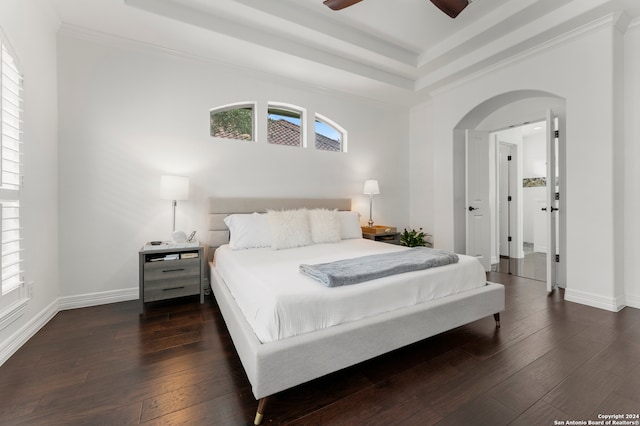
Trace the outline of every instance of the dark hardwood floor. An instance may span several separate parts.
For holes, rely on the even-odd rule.
[[[273,397],[267,410],[263,424],[318,425],[553,425],[555,420],[597,420],[598,414],[635,414],[640,412],[640,310],[629,308],[613,313],[563,301],[560,292],[547,296],[542,282],[491,272],[488,279],[506,284],[507,308],[502,314],[502,328],[497,330],[491,317],[476,322],[290,390]],[[138,316],[138,304],[134,301],[61,312],[0,368],[0,425],[124,425],[143,424],[240,425],[251,424],[257,406],[215,302],[209,299],[203,306],[193,299],[183,299],[177,303],[152,305],[144,318]]]

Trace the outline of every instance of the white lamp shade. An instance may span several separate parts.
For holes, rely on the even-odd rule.
[[[162,175],[161,178],[161,199],[172,200],[188,200],[189,194],[189,178],[186,177]]]
[[[379,185],[378,186],[378,181],[374,179],[370,179],[365,181],[364,185],[363,194],[372,195],[380,194]]]

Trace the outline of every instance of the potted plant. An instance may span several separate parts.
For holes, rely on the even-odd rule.
[[[410,247],[423,246],[427,245],[426,239],[427,234],[424,233],[420,227],[418,230],[404,228],[404,230],[400,236],[400,240],[401,244]]]

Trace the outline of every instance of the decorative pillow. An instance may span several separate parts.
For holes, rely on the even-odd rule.
[[[310,224],[311,236],[313,243],[335,243],[341,241],[341,231],[340,222],[337,210],[319,209],[308,210]]]
[[[351,239],[362,238],[362,230],[360,224],[359,217],[359,213],[354,211],[339,211],[338,216],[340,221],[341,237],[343,239]]]
[[[297,210],[285,210],[279,211],[269,210],[267,214],[271,231],[271,248],[278,250],[304,246],[312,244],[308,213],[307,209],[301,209]]]
[[[254,213],[252,214],[233,214],[226,217],[224,221],[230,231],[230,238],[229,245],[232,250],[236,250],[252,248],[271,247],[271,235],[269,222],[267,214]]]

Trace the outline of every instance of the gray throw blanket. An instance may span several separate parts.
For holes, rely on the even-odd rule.
[[[300,272],[318,281],[328,287],[334,287],[358,283],[397,274],[440,266],[458,262],[458,257],[455,253],[424,247],[415,247],[410,249],[396,252],[372,255],[326,263],[311,265],[303,264],[299,265]]]

